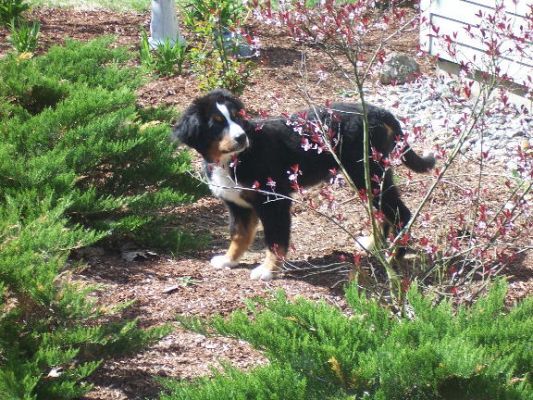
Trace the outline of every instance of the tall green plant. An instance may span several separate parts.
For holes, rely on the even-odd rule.
[[[154,50],[151,49],[146,31],[143,31],[141,35],[140,52],[140,56],[141,62],[151,70],[153,70],[160,74],[165,75],[182,74],[183,70],[183,65],[186,59],[186,54],[187,46],[185,42],[177,40],[174,44],[168,38],[163,42],[158,44]]]
[[[167,39],[163,42],[158,44],[154,55],[156,68],[162,75],[172,75],[177,67],[177,74],[181,74],[183,69],[183,64],[185,60],[186,52],[186,44],[178,40],[173,44]]]
[[[9,41],[13,48],[19,53],[29,53],[33,52],[37,48],[40,31],[40,22],[33,22],[31,25],[27,23],[22,23],[16,24],[14,19],[9,25],[10,33]]]
[[[281,367],[289,370],[292,382],[304,384],[305,399],[337,399],[352,398],[383,399],[530,399],[533,392],[533,350],[531,346],[531,332],[533,328],[533,297],[506,311],[505,302],[506,285],[499,282],[472,307],[460,306],[455,312],[450,302],[435,304],[431,296],[423,297],[414,286],[407,295],[409,314],[400,318],[376,301],[360,293],[355,285],[347,289],[346,298],[350,309],[346,313],[324,302],[315,303],[301,298],[290,301],[282,292],[272,301],[261,301],[250,304],[247,310],[235,312],[227,318],[215,317],[208,321],[181,317],[182,325],[205,334],[220,334],[248,341],[256,348],[262,350],[271,361],[272,373]],[[163,399],[215,399],[215,389],[229,376],[217,376],[212,379],[193,384],[167,385],[175,391]],[[274,394],[269,398],[284,398],[284,381],[278,382],[272,379],[263,371],[264,380],[258,382],[253,378],[255,371],[235,377],[235,383],[226,383],[235,398],[247,398],[243,382],[254,380],[257,393],[268,388]]]
[[[21,19],[22,13],[29,9],[29,4],[27,4],[25,0],[0,0],[0,25],[7,25],[13,22],[17,23]]]

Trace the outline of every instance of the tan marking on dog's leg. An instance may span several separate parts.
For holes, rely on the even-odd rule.
[[[232,267],[237,265],[239,260],[249,247],[254,240],[258,222],[257,214],[253,213],[250,217],[250,220],[245,224],[238,224],[236,233],[232,235],[230,245],[226,253],[223,255],[214,256],[211,260],[211,265],[215,268],[219,269],[227,267]]]
[[[247,224],[237,224],[237,231],[231,238],[231,242],[226,254],[229,260],[234,261],[238,261],[243,254],[247,251],[249,247],[252,243],[255,237],[258,221],[257,214],[253,213],[250,218]]]
[[[250,278],[254,280],[258,280],[259,279],[265,281],[271,280],[276,272],[280,270],[282,264],[287,252],[286,249],[277,248],[275,252],[270,249],[266,251],[266,255],[264,260],[262,264],[255,268],[251,271]]]

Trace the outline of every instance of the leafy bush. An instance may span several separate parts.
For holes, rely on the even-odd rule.
[[[225,0],[221,1],[209,0],[191,0],[184,5],[183,10],[183,21],[188,27],[194,29],[198,22],[207,22],[212,18],[213,14],[216,14],[221,26],[228,27],[233,26],[239,23],[246,11],[246,7],[242,1],[234,0]]]
[[[167,123],[172,113],[163,109],[138,110],[133,90],[139,85],[138,71],[122,66],[131,56],[123,50],[110,48],[110,38],[87,43],[69,42],[65,47],[54,47],[45,55],[30,59],[7,55],[0,62],[0,198],[0,398],[55,399],[78,398],[90,388],[84,379],[94,372],[104,357],[116,352],[131,351],[159,337],[168,331],[167,327],[140,331],[135,320],[121,320],[121,313],[127,303],[107,311],[98,306],[94,298],[95,288],[72,280],[70,271],[79,265],[68,258],[71,251],[94,243],[110,235],[143,238],[145,225],[154,232],[159,208],[191,200],[199,190],[185,173],[189,167],[188,153],[177,153],[168,140],[169,130]],[[180,246],[189,235],[172,232],[173,244]]]
[[[240,45],[236,39],[242,37],[238,32],[238,27],[245,10],[243,3],[232,0],[225,0],[221,2],[216,2],[209,0],[196,0],[191,2],[183,8],[184,19],[186,24],[191,27],[196,37],[196,45],[191,49],[190,56],[195,74],[196,73],[200,89],[206,91],[221,87],[225,88],[237,94],[241,94],[251,78],[251,71],[253,64],[248,60],[239,58],[238,51]]]
[[[235,398],[249,398],[245,382],[254,382],[254,391],[258,393],[268,389],[273,395],[265,398],[284,398],[287,381],[272,379],[281,366],[289,372],[282,374],[301,388],[305,399],[350,398],[387,399],[530,399],[533,392],[533,349],[531,345],[531,333],[533,329],[533,298],[529,298],[509,311],[505,311],[504,300],[507,286],[500,282],[472,307],[461,306],[455,313],[450,303],[433,304],[432,298],[420,295],[415,287],[410,289],[405,315],[398,318],[377,302],[359,293],[355,286],[348,288],[346,295],[350,310],[347,314],[324,302],[316,303],[300,298],[290,302],[282,292],[272,301],[257,301],[249,306],[249,310],[236,312],[227,318],[215,317],[208,321],[181,318],[181,322],[187,327],[206,334],[215,333],[246,340],[265,353],[272,363],[270,373],[260,370],[238,374],[233,371],[191,384],[166,384],[175,391],[161,398],[168,399],[216,399],[222,385]],[[259,373],[263,378],[257,379]]]
[[[21,14],[29,9],[29,5],[23,0],[0,0],[0,25],[6,25],[13,22],[17,22],[21,18]]]

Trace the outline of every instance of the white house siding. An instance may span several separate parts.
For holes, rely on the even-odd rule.
[[[442,59],[456,63],[465,62],[473,62],[477,70],[486,71],[491,69],[486,67],[488,58],[485,52],[485,45],[478,39],[471,39],[465,28],[470,24],[472,33],[479,33],[480,18],[479,13],[480,9],[484,14],[494,12],[496,0],[421,0],[422,17],[420,43],[422,49]],[[498,61],[498,65],[501,69],[501,73],[505,73],[511,77],[515,83],[523,84],[529,79],[533,79],[533,45],[530,41],[524,44],[524,55],[516,50],[511,40],[503,41],[502,54]],[[513,32],[522,37],[521,29],[532,34],[533,8],[533,0],[519,0],[515,3],[511,0],[503,0],[506,14],[511,18]],[[451,37],[457,51],[455,57],[448,54],[446,42],[436,36],[430,24],[437,27],[439,36],[447,35]]]

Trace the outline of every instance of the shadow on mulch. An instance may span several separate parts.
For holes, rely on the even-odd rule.
[[[113,387],[120,388],[122,395],[127,396],[128,399],[157,399],[161,393],[162,389],[161,385],[157,381],[152,372],[139,368],[134,369],[121,369],[117,371],[107,370],[105,375],[100,374],[95,377],[90,377],[89,382],[94,385],[105,387]],[[86,397],[82,397],[80,400],[89,399]],[[92,400],[95,398],[91,397]]]
[[[509,279],[510,282],[517,281],[521,281],[530,279],[532,274],[531,267],[526,261],[528,258],[528,252],[522,252],[516,256],[515,260],[511,263],[508,266],[504,271],[511,275]],[[533,254],[533,250],[530,250],[530,253]]]
[[[275,67],[290,66],[301,61],[302,53],[299,51],[294,49],[279,47],[269,47],[261,49],[261,61],[264,67]]]
[[[311,285],[328,289],[331,295],[343,296],[345,287],[355,276],[354,266],[351,262],[353,254],[340,251],[334,251],[329,254],[319,257],[311,258],[307,260],[298,260],[290,261],[284,272],[283,279],[295,281],[302,281]],[[499,275],[506,276],[509,284],[527,282],[531,277],[530,259],[527,252],[522,252],[507,266],[503,270]],[[376,260],[363,256],[359,268],[359,285],[370,289],[376,283],[371,276],[371,267],[380,285],[387,286],[387,277],[385,272]],[[417,267],[413,267],[409,261],[404,261],[396,266],[397,272],[406,279],[413,280],[422,278],[431,268],[425,268],[423,272]],[[481,271],[473,277],[473,282],[481,283],[483,279]],[[425,285],[431,285],[438,284],[430,277],[421,282]],[[466,269],[464,274],[470,272]],[[487,272],[485,276],[485,280],[489,273]]]
[[[320,287],[327,289],[331,295],[340,296],[344,295],[344,288],[349,280],[349,273],[353,265],[348,262],[353,256],[345,252],[338,251],[334,251],[329,254],[319,257],[313,257],[306,260],[298,260],[290,261],[284,272],[284,279],[295,281],[303,281],[313,286]]]

